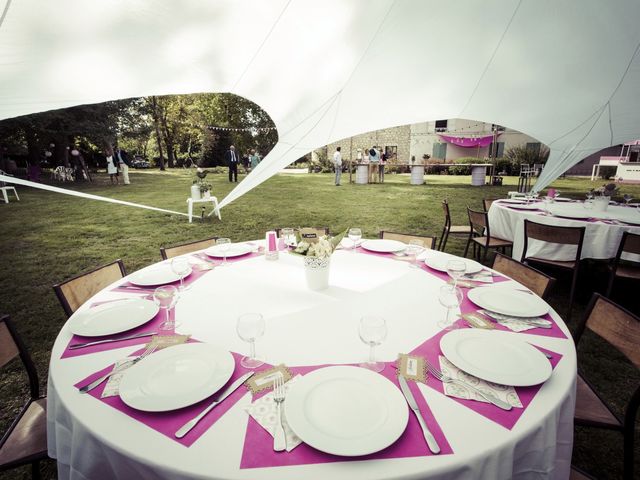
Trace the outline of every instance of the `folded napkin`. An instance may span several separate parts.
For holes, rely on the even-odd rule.
[[[499,324],[513,331],[520,332],[536,328],[551,328],[553,324],[550,321],[540,317],[515,317],[501,314],[486,310],[480,310],[479,312],[494,319]]]
[[[472,386],[481,391],[493,394],[496,397],[507,402],[515,408],[524,408],[514,387],[502,385],[482,380],[459,369],[455,366],[443,356],[439,356],[440,368],[444,375],[461,381]],[[485,399],[472,390],[459,383],[447,383],[443,382],[444,393],[448,396],[464,399],[490,403]]]
[[[486,270],[481,271],[476,273],[463,275],[462,280],[468,280],[477,282],[488,283],[493,283],[494,281],[492,273]]]
[[[275,433],[275,428],[278,421],[276,404],[273,399],[273,390],[267,394],[261,397],[248,406],[245,410],[273,437]],[[286,420],[284,409],[285,400],[281,405],[282,422],[286,437],[287,451],[289,452],[302,443],[302,442],[290,428]],[[288,393],[290,386],[296,382],[300,375],[298,375],[293,378],[284,384],[285,392]]]

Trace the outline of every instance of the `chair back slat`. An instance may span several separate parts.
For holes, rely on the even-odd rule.
[[[4,321],[0,321],[0,368],[5,365],[19,354],[19,349],[15,342],[13,337]]]
[[[436,237],[430,236],[423,236],[419,235],[407,234],[395,232],[381,231],[378,236],[382,239],[396,240],[408,244],[412,240],[418,240],[422,241],[425,248],[431,249],[435,248]]]
[[[212,237],[205,239],[181,244],[169,247],[162,247],[160,250],[162,258],[165,260],[207,248],[215,245],[215,242],[218,237]]]
[[[640,318],[604,297],[598,295],[586,321],[586,327],[594,332],[615,347],[622,353],[634,364],[636,368],[640,368],[640,350],[637,345],[640,345]]]
[[[469,208],[468,209],[468,215],[471,228],[479,234],[483,236],[484,231],[487,227],[488,223],[487,213],[485,212],[475,211]]]
[[[622,253],[633,254],[640,254],[640,234],[631,233],[627,231],[623,235],[621,243]]]
[[[449,207],[448,202],[445,198],[442,203],[443,212],[445,216],[445,227],[451,224],[451,218],[450,211]]]
[[[116,261],[65,281],[53,287],[63,308],[69,317],[72,314],[91,297],[110,284],[124,277],[126,273],[124,266],[121,260]]]
[[[542,224],[525,220],[525,235],[528,239],[532,239],[547,242],[568,245],[581,245],[586,227],[571,227],[551,225]]]
[[[528,288],[537,295],[544,298],[548,292],[550,287],[555,281],[555,279],[531,267],[499,253],[496,254],[492,268],[497,271],[513,279]]]

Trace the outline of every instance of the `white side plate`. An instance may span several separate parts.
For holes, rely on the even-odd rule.
[[[123,402],[134,409],[152,412],[171,411],[194,404],[210,396],[223,387],[232,375],[235,367],[234,359],[230,352],[214,345],[202,343],[189,343],[171,347],[155,352],[125,371],[120,384],[120,396]]]
[[[447,272],[446,264],[451,260],[456,260],[463,261],[466,265],[466,274],[473,274],[482,271],[484,267],[479,263],[473,260],[442,253],[429,256],[425,259],[425,264],[431,268],[443,272]]]
[[[245,255],[252,252],[256,245],[251,245],[243,243],[230,244],[226,253],[226,257],[229,258]],[[205,254],[212,257],[220,258],[224,258],[224,252],[221,245],[215,245],[203,251]]]
[[[531,345],[517,338],[517,334],[504,332],[487,331],[476,329],[466,329],[449,332],[440,339],[440,347],[445,357],[461,370],[484,380],[504,385],[517,386],[528,386],[540,384],[547,380],[552,372],[551,364],[544,354]]]
[[[76,312],[71,316],[68,322],[68,327],[73,334],[90,337],[117,334],[135,328],[149,321],[158,313],[159,307],[152,301],[140,298],[131,298],[103,304],[89,309]]]
[[[468,292],[468,298],[475,304],[487,310],[507,315],[518,317],[536,317],[544,315],[549,312],[549,306],[546,302],[536,295],[526,292],[505,287],[497,286],[475,287]]]
[[[402,242],[394,240],[380,239],[369,239],[362,242],[361,247],[367,250],[380,253],[391,253],[401,251],[405,249],[407,245]]]
[[[318,369],[305,375],[292,386],[285,402],[285,414],[290,427],[304,442],[321,451],[335,455],[348,456],[358,456],[370,454],[382,450],[396,441],[405,430],[408,419],[408,407],[400,390],[390,381],[381,375],[362,368],[350,366],[335,366]]]

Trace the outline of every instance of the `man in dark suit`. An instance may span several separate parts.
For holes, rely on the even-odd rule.
[[[235,146],[231,145],[228,150],[225,154],[225,160],[229,168],[229,182],[237,182],[238,168],[238,164],[241,160],[235,150]]]

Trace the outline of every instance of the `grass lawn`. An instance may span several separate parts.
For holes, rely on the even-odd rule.
[[[499,197],[514,189],[518,178],[506,177],[502,187],[472,187],[468,176],[428,176],[425,186],[410,186],[408,175],[387,175],[384,185],[349,185],[343,174],[343,187],[334,187],[331,174],[279,174],[222,210],[222,223],[213,217],[188,224],[186,217],[149,211],[17,186],[21,201],[0,205],[0,249],[3,267],[0,276],[0,312],[10,314],[24,339],[38,368],[43,394],[46,390],[47,371],[51,347],[66,319],[51,287],[55,283],[98,265],[122,258],[129,273],[160,260],[159,247],[212,236],[228,236],[234,241],[263,238],[266,230],[286,226],[327,225],[336,233],[350,226],[361,226],[365,237],[375,237],[381,229],[439,236],[444,221],[440,203],[443,198],[449,199],[454,224],[466,224],[466,205],[481,209],[482,197]],[[131,175],[132,185],[111,186],[105,174],[99,175],[92,184],[58,185],[86,192],[186,213],[186,200],[192,180],[192,172],[177,170],[172,172],[134,171]],[[605,394],[619,412],[640,380],[638,373],[617,356],[611,357],[607,347],[587,337],[580,353],[595,384],[604,384]],[[601,478],[621,478],[622,441],[620,435],[579,430],[576,437],[573,461]],[[20,405],[15,395],[27,396],[26,383],[17,364],[11,364],[0,377],[0,432],[4,432]],[[602,266],[594,265],[593,276],[585,280],[574,314],[573,328],[593,290],[602,290],[606,283]],[[565,195],[582,198],[587,190],[604,183],[575,178],[556,180],[553,186]],[[232,188],[225,175],[214,175],[211,181],[214,193],[220,201]],[[549,302],[563,313],[567,281],[560,278],[560,287]],[[450,237],[447,251],[461,255],[466,241]],[[640,185],[623,185],[620,190],[640,199]],[[29,478],[29,470],[0,474],[0,478]],[[55,478],[55,468],[52,463],[47,466],[48,478]],[[636,448],[636,469],[640,472],[640,448]]]

